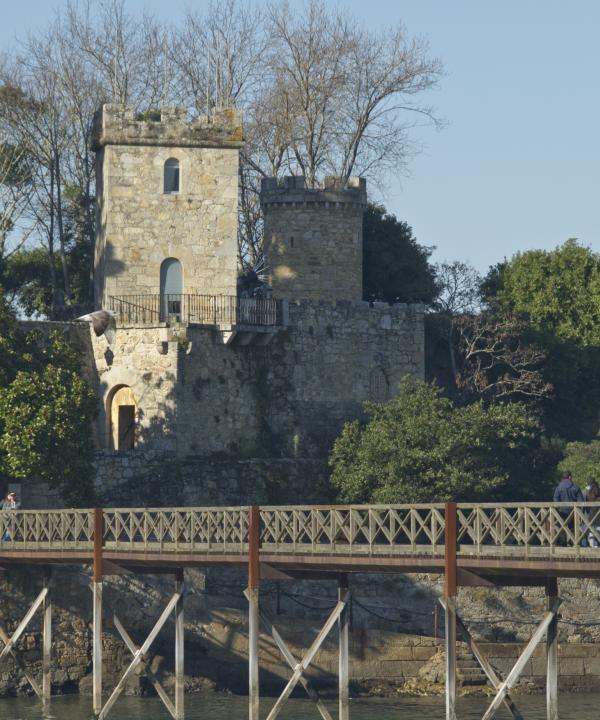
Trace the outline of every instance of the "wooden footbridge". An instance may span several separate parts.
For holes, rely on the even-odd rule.
[[[348,604],[351,573],[432,573],[445,575],[443,604],[446,624],[446,720],[456,719],[456,641],[458,629],[478,660],[496,693],[482,720],[490,720],[503,704],[516,719],[522,716],[509,694],[538,644],[546,638],[547,664],[547,720],[558,720],[557,633],[558,577],[600,578],[600,548],[589,547],[600,543],[600,503],[563,506],[556,504],[445,504],[426,505],[308,506],[0,511],[0,567],[39,566],[44,586],[11,637],[0,627],[0,661],[10,653],[28,674],[17,652],[18,640],[39,608],[43,613],[43,652],[41,688],[32,676],[27,679],[45,704],[51,699],[51,567],[58,565],[91,565],[93,606],[93,706],[95,717],[104,720],[171,614],[175,614],[175,698],[171,699],[153,675],[150,679],[174,720],[184,719],[184,571],[185,567],[234,566],[248,567],[249,639],[249,720],[259,720],[259,679],[258,640],[261,625],[274,640],[291,669],[291,677],[266,719],[274,720],[298,683],[303,685],[324,720],[331,720],[331,715],[304,674],[328,634],[337,624],[339,639],[339,720],[349,719],[349,635]],[[543,585],[547,596],[547,610],[511,672],[503,680],[494,671],[457,613],[456,593],[461,586],[501,587]],[[102,693],[102,608],[103,578],[129,572],[174,574],[174,593],[144,643],[138,648],[117,616],[114,625],[132,654],[132,661],[104,705]],[[300,660],[294,657],[259,602],[261,580],[296,580],[315,577],[338,579],[338,601],[310,648]]]

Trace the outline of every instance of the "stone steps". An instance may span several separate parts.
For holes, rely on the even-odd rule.
[[[457,680],[459,685],[464,686],[479,686],[487,684],[487,678],[474,656],[469,651],[460,651],[457,656]]]

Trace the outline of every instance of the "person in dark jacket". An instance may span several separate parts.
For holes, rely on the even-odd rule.
[[[572,504],[578,502],[584,502],[584,496],[579,486],[573,482],[571,472],[567,471],[562,473],[560,481],[554,492],[553,501],[559,503],[565,502],[569,504],[558,508],[560,514],[566,521],[568,518],[568,529],[572,535],[574,531],[574,518],[572,514],[573,507]],[[562,532],[561,535],[561,542],[558,544],[565,544],[567,533]]]
[[[579,486],[573,482],[571,473],[569,470],[562,473],[560,481],[554,492],[553,502],[568,502],[572,503],[577,502],[584,502],[583,494]],[[567,514],[571,511],[570,507],[560,508],[561,514]]]

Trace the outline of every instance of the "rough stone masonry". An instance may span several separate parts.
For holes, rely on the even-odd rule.
[[[153,119],[137,119],[131,109],[106,104],[97,114],[94,146],[97,152],[98,222],[95,277],[98,307],[118,301],[117,308],[134,308],[117,318],[116,337],[109,343],[106,336],[87,340],[93,361],[90,376],[97,390],[101,409],[97,435],[100,450],[123,453],[116,425],[123,402],[135,406],[134,441],[127,447],[127,453],[164,454],[167,462],[229,457],[233,460],[260,459],[325,459],[344,422],[361,416],[364,400],[383,401],[395,395],[402,376],[408,373],[421,377],[424,373],[424,308],[418,305],[368,303],[362,300],[362,217],[367,198],[365,180],[351,177],[345,184],[328,179],[321,188],[307,188],[303,177],[264,180],[261,195],[265,226],[265,248],[270,297],[281,305],[280,322],[270,327],[249,327],[253,322],[239,317],[198,323],[181,308],[207,296],[220,306],[228,298],[238,299],[237,207],[239,150],[243,143],[240,117],[231,110],[188,122],[182,109],[166,109]],[[179,172],[176,190],[166,184],[167,163],[176,163]],[[166,269],[177,265],[176,283],[179,294],[165,294],[170,281]],[[101,473],[105,461],[99,465],[98,487],[110,480]],[[141,313],[143,307],[160,308],[158,312]]]

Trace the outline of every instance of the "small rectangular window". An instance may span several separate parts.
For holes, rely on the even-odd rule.
[[[180,188],[179,175],[179,161],[175,159],[170,159],[165,162],[164,169],[164,193],[178,193]]]

